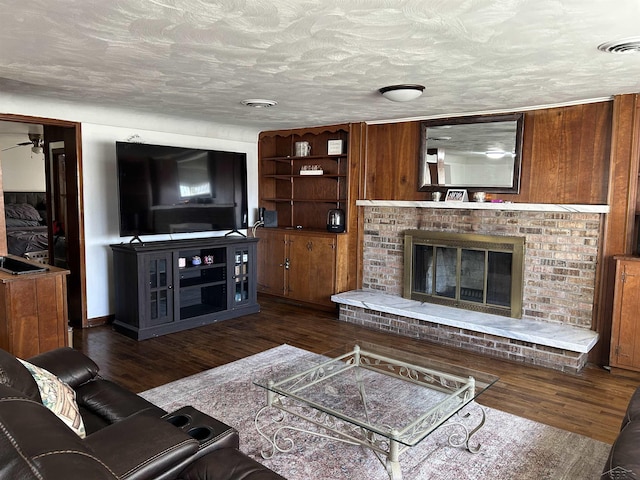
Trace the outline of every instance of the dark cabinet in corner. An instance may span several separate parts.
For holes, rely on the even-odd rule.
[[[197,327],[259,311],[256,289],[256,248],[257,238],[215,237],[211,238],[123,244],[111,245],[113,255],[115,294],[115,312],[114,329],[128,336],[140,340]]]

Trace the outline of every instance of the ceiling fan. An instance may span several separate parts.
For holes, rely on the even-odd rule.
[[[28,135],[29,141],[21,142],[14,145],[10,147],[5,148],[0,151],[4,152],[16,148],[26,146],[31,146],[31,151],[34,153],[41,154],[44,150],[44,140],[42,135],[37,133],[29,133]]]

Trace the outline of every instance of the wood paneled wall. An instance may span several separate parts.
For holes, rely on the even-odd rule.
[[[612,102],[600,102],[588,104],[525,112],[521,188],[519,195],[498,195],[503,199],[516,202],[538,203],[603,204],[607,202],[609,159],[611,140]],[[421,200],[430,199],[430,192],[417,192],[420,142],[420,121],[373,125],[367,126],[365,177],[363,199]]]
[[[636,211],[639,161],[640,115],[640,97],[636,95],[622,95],[614,98],[613,102],[609,177],[607,177],[609,213],[606,217],[600,243],[598,282],[596,286],[597,301],[594,307],[594,316],[593,329],[599,332],[601,339],[591,353],[590,359],[596,363],[607,364],[609,359],[612,316],[614,296],[615,270],[614,256],[637,253],[635,243],[637,219]]]
[[[497,196],[508,201],[528,203],[593,204],[609,204],[611,209],[606,218],[601,238],[596,286],[596,301],[594,305],[593,329],[600,333],[600,340],[590,355],[590,360],[603,365],[608,364],[613,293],[613,274],[611,266],[613,255],[635,253],[635,234],[633,230],[638,180],[638,165],[640,129],[640,101],[638,95],[620,95],[609,101],[525,112],[520,194]],[[372,200],[430,200],[430,193],[417,191],[420,143],[420,121],[369,125],[366,130],[366,150],[363,175],[361,198]]]
[[[420,147],[420,122],[399,123],[372,125],[368,125],[366,129],[366,145],[364,171],[364,187],[361,198],[371,200],[425,200],[430,199],[430,193],[417,191],[418,179],[418,159]]]

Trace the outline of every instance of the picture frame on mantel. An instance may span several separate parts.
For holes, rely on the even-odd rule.
[[[445,198],[445,202],[468,202],[468,194],[466,189],[448,189]]]

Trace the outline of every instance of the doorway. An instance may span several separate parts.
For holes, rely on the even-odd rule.
[[[0,121],[42,125],[44,136],[47,223],[49,244],[49,263],[59,267],[62,260],[59,253],[56,265],[55,243],[58,223],[64,219],[65,259],[65,266],[70,272],[67,278],[67,293],[69,322],[75,329],[89,326],[87,317],[86,298],[86,277],[84,255],[84,238],[82,198],[81,140],[80,123],[53,119],[6,114],[0,114]],[[1,249],[7,254],[7,238],[6,231],[2,233]]]

